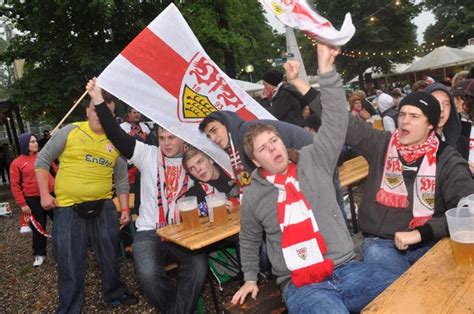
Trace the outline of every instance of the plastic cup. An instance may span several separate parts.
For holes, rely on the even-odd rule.
[[[446,213],[447,221],[451,239],[451,244],[455,260],[459,266],[474,267],[474,213],[467,207],[459,207],[448,210]]]
[[[199,216],[199,211],[197,205],[197,199],[194,195],[189,197],[180,198],[177,202],[177,206],[179,211],[181,215],[182,223],[186,229],[192,229],[197,227],[200,225]]]
[[[226,197],[224,193],[216,193],[206,196],[206,201],[208,206],[209,216],[209,220],[215,225],[221,225],[226,223],[228,218],[228,213],[226,205]]]
[[[474,194],[472,194],[470,195],[465,197],[461,199],[458,203],[457,207],[468,207],[472,215],[474,215]]]

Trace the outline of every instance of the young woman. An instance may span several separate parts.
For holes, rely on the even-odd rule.
[[[20,134],[19,141],[21,155],[14,160],[10,166],[11,190],[18,205],[20,206],[23,213],[32,215],[34,219],[39,224],[38,229],[45,231],[47,222],[47,215],[53,220],[53,212],[44,210],[41,206],[40,199],[40,195],[35,175],[34,167],[39,147],[37,137],[29,133]],[[37,267],[42,265],[46,256],[46,252],[47,238],[32,224],[31,228],[33,231],[33,254],[35,258],[33,266]],[[51,194],[54,190],[54,178],[50,173],[49,182],[49,190]]]

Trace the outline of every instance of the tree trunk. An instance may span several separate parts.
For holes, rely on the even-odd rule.
[[[224,61],[225,67],[224,72],[231,78],[236,78],[236,62],[234,54],[234,49],[230,45],[227,47],[222,47],[224,55]],[[230,30],[229,24],[225,8],[225,0],[216,0],[215,3],[216,13],[218,17],[218,22],[219,27],[226,30]]]

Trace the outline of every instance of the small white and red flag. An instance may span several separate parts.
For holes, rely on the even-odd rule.
[[[352,38],[355,33],[355,28],[352,22],[350,13],[346,14],[343,24],[340,30],[335,29],[331,23],[327,19],[320,15],[304,0],[260,0],[260,2],[267,6],[272,13],[285,25],[305,32],[316,39],[335,46],[341,46],[347,43]]]
[[[243,120],[264,119],[273,119],[275,118],[253,99],[222,71],[218,67],[205,52],[176,6],[172,3],[143,30],[107,67],[98,78],[98,85],[187,142],[208,154],[218,163],[232,173],[228,155],[198,130],[199,122],[210,113],[219,110],[235,111]]]

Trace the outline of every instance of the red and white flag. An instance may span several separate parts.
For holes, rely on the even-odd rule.
[[[254,100],[220,69],[207,55],[183,17],[174,4],[170,5],[144,29],[107,67],[98,78],[98,82],[101,87],[142,113],[163,127],[194,146],[204,151],[232,174],[229,158],[225,152],[205,137],[198,129],[199,122],[210,113],[219,110],[235,111],[243,120],[264,119],[273,119],[275,118]]]
[[[352,38],[355,33],[355,28],[352,22],[350,13],[346,14],[343,24],[340,30],[335,29],[330,22],[310,7],[306,0],[260,0],[260,2],[267,6],[272,13],[286,26],[307,32],[311,36],[326,43],[337,46],[341,46],[347,43]]]

